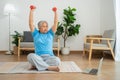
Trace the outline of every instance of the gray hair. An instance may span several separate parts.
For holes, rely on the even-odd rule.
[[[38,28],[42,26],[43,23],[46,23],[48,25],[47,21],[42,21],[44,20],[38,22]]]

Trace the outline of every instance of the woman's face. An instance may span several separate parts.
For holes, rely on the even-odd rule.
[[[43,25],[39,27],[39,31],[42,33],[47,33],[48,29],[48,27],[47,22],[46,24],[45,22],[41,24]]]

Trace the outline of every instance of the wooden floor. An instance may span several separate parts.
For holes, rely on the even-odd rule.
[[[97,75],[91,75],[79,73],[55,73],[49,74],[51,73],[47,74],[46,73],[44,74],[38,74],[40,73],[34,74],[0,74],[0,80],[120,80],[120,64],[119,62],[115,62],[113,61],[112,56],[107,54],[108,55],[105,55],[103,63],[102,68],[101,74]],[[89,63],[88,59],[88,55],[82,56],[82,54],[77,52],[77,53],[74,52],[67,56],[60,55],[61,60],[64,61],[74,61],[81,69],[85,69],[87,67],[93,68],[97,68],[98,67],[98,63],[100,59],[103,56],[100,54],[96,54],[92,56],[92,59]],[[26,58],[27,54],[26,56],[25,54],[18,58],[17,55],[5,55],[4,53],[0,53],[0,59],[1,63],[3,60],[4,62],[9,61],[13,62],[14,61],[27,61]]]

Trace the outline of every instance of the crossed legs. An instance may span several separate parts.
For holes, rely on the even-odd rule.
[[[45,55],[39,56],[33,53],[30,53],[27,57],[28,61],[32,66],[32,68],[35,68],[40,71],[46,70],[55,71],[59,71],[59,67],[58,67],[60,63],[60,59],[58,57],[54,56]]]

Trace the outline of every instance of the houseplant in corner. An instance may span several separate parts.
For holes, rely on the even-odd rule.
[[[20,32],[14,31],[16,33],[13,35],[11,35],[13,39],[12,44],[14,44],[15,45],[13,49],[15,55],[17,52],[18,42],[18,38],[23,36],[19,33]]]
[[[80,24],[75,24],[76,18],[75,17],[76,13],[75,15],[76,9],[74,8],[68,7],[68,8],[63,10],[63,15],[64,13],[63,20],[63,21],[58,23],[58,27],[56,33],[57,37],[58,36],[62,35],[62,37],[64,41],[64,47],[62,49],[62,54],[66,55],[69,54],[69,47],[66,46],[66,42],[69,37],[74,36],[78,34],[79,34]]]

